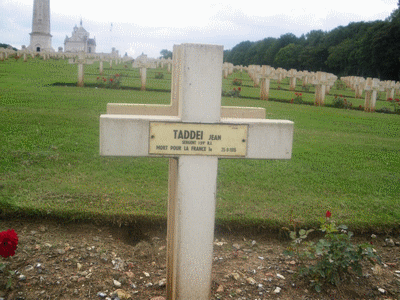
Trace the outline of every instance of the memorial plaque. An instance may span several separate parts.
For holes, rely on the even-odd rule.
[[[197,155],[243,157],[246,155],[247,147],[247,139],[248,125],[233,125],[211,124],[180,123],[158,122],[150,122],[150,129],[149,154],[172,155]]]

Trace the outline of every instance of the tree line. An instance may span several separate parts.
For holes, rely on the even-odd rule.
[[[340,26],[328,32],[320,30],[314,30],[297,38],[293,33],[284,34],[277,38],[270,37],[256,42],[246,41],[240,43],[231,49],[224,51],[224,61],[239,65],[268,65],[277,68],[330,72],[340,76],[357,76],[378,78],[382,80],[399,80],[400,76],[400,0],[398,6],[386,20],[379,20],[371,22],[353,22],[346,26]]]
[[[0,48],[7,48],[11,47],[11,45],[2,43],[0,43]],[[17,49],[13,47],[12,46],[12,50],[17,51]]]

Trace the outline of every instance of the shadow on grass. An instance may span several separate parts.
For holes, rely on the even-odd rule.
[[[104,87],[100,86],[96,83],[85,83],[83,88],[92,88],[105,89],[124,90],[132,90],[141,91],[141,88],[139,87],[122,86],[116,87]],[[72,87],[77,87],[77,84],[75,83],[56,82],[54,83],[49,85],[49,86],[53,86]],[[170,93],[172,91],[169,89],[161,89],[147,88],[147,86],[145,91],[160,92]]]
[[[29,219],[34,220],[36,219],[54,221],[66,224],[71,223],[88,223],[98,225],[125,227],[129,229],[135,228],[148,231],[153,230],[161,230],[166,232],[167,226],[167,217],[164,215],[153,215],[145,213],[137,214],[101,214],[89,211],[73,210],[63,211],[55,210],[51,211],[39,209],[26,208],[22,209],[9,203],[0,202],[0,220],[12,220],[16,219],[25,220]],[[277,238],[289,240],[285,227],[290,227],[290,224],[280,221],[274,221],[263,219],[232,218],[217,218],[215,221],[215,234],[229,234],[236,233],[266,235]],[[358,235],[362,235],[374,233],[396,234],[400,234],[400,228],[391,224],[381,224],[363,223],[352,225],[352,231]],[[317,226],[317,223],[304,224],[305,228],[312,228]]]

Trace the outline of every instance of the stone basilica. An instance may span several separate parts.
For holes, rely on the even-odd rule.
[[[82,51],[86,53],[95,53],[96,51],[96,42],[95,38],[93,39],[89,38],[90,33],[86,31],[82,26],[82,20],[80,21],[80,25],[79,27],[75,25],[72,34],[73,35],[69,38],[67,35],[64,41],[64,52],[78,52]]]

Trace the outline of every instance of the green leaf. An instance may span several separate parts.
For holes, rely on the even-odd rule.
[[[9,277],[6,285],[6,289],[10,289],[12,284],[12,277]]]
[[[293,256],[294,254],[294,252],[290,250],[286,250],[282,253],[286,256]]]
[[[290,233],[290,238],[294,240],[295,238],[296,240],[297,236],[296,232],[292,231]]]

